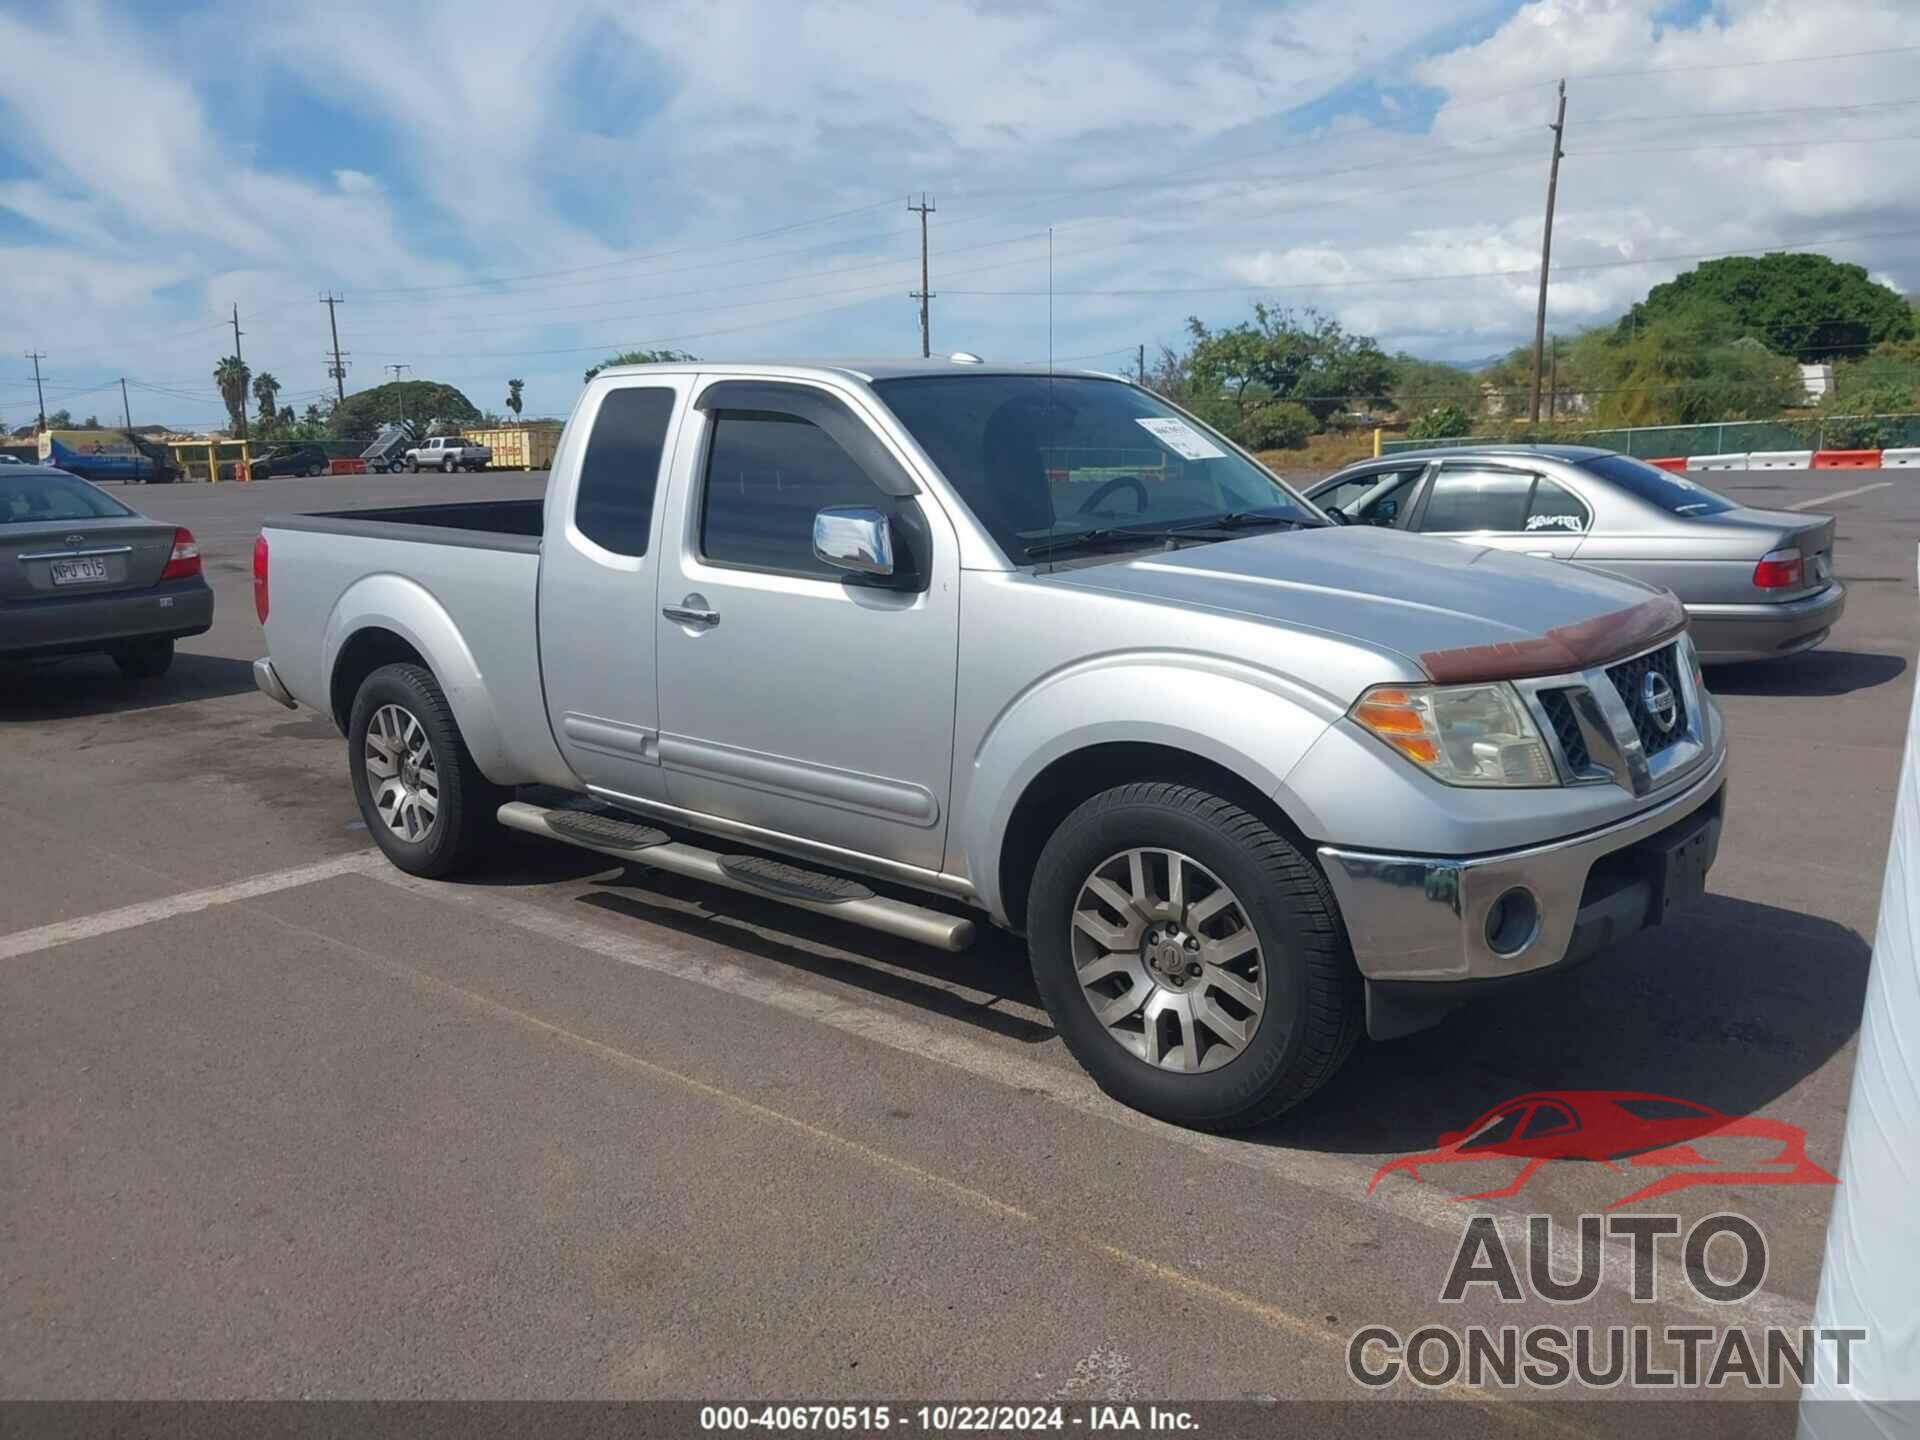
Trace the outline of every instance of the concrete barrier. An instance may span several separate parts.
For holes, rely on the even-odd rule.
[[[1920,468],[1920,447],[1912,448],[1882,450],[1882,468]]]
[[[1811,468],[1813,452],[1809,450],[1794,451],[1750,452],[1748,468],[1753,470],[1804,469]]]
[[[1813,469],[1881,469],[1881,451],[1875,450],[1825,450],[1813,452],[1812,464]]]
[[[1659,468],[1675,472],[1684,471],[1687,467],[1687,457],[1665,457],[1649,460],[1647,463]]]
[[[1743,470],[1749,468],[1749,454],[1743,452],[1707,455],[1687,456],[1684,468],[1689,471],[1720,471]]]

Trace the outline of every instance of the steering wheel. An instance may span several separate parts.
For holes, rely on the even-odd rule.
[[[1108,496],[1121,490],[1131,488],[1137,497],[1136,513],[1143,514],[1149,509],[1151,502],[1146,486],[1139,477],[1132,475],[1117,476],[1100,485],[1078,508],[1076,515],[1085,515],[1096,511]]]

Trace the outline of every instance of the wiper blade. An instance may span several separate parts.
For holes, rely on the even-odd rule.
[[[1292,528],[1320,528],[1322,522],[1304,517],[1286,516],[1250,511],[1246,512],[1231,512],[1215,517],[1210,517],[1182,523],[1177,529],[1184,535],[1208,531],[1227,531],[1277,526]]]
[[[1075,550],[1097,548],[1115,544],[1163,541],[1173,537],[1173,532],[1166,528],[1142,529],[1103,527],[1048,537],[1023,546],[1023,553],[1028,558],[1043,558],[1052,554]]]

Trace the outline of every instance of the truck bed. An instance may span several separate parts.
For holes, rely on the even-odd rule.
[[[543,531],[543,499],[533,498],[398,506],[269,517],[267,529],[300,530],[420,543],[537,552]]]
[[[369,628],[394,634],[432,663],[478,764],[497,783],[563,782],[569,775],[552,741],[541,688],[536,620],[543,501],[519,499],[402,506],[268,517],[262,528],[270,549],[270,609],[265,628],[276,668],[292,696],[328,714],[336,707],[330,679],[342,650],[356,633]]]

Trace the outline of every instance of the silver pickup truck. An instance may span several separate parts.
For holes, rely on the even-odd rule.
[[[402,459],[409,470],[416,473],[423,469],[437,469],[449,474],[459,470],[477,471],[486,469],[492,463],[492,452],[489,446],[456,435],[434,437],[404,452]]]
[[[1227,1130],[1273,1117],[1327,1081],[1357,1040],[1421,1029],[1470,997],[1569,965],[1653,923],[1703,889],[1721,832],[1727,738],[1671,595],[1578,567],[1333,521],[1197,419],[1121,379],[955,359],[871,364],[663,365],[602,370],[585,389],[559,445],[544,499],[278,517],[256,542],[255,590],[272,655],[254,667],[263,692],[324,711],[347,736],[353,788],[371,834],[402,870],[442,877],[474,863],[501,825],[957,951],[982,917],[1026,936],[1039,993],[1074,1056],[1119,1100],[1180,1123]]]

